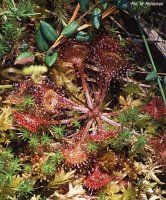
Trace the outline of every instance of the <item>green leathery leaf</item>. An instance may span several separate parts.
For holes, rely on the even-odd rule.
[[[152,81],[157,79],[158,75],[156,71],[154,71],[150,72],[146,77],[147,82],[148,81]]]
[[[49,48],[49,46],[46,40],[42,34],[39,26],[38,29],[36,31],[35,35],[35,39],[37,47],[37,48],[40,52],[44,52],[48,50]]]
[[[52,53],[48,51],[47,50],[45,57],[45,63],[50,67],[54,65],[55,64],[58,57],[58,53],[56,52]]]
[[[83,31],[81,31],[77,33],[76,38],[77,41],[86,42],[87,42],[91,40],[91,36],[87,33]]]
[[[125,10],[130,11],[131,9],[131,5],[129,1],[127,0],[112,0],[113,5],[114,4],[119,8],[123,10]]]
[[[102,21],[102,17],[101,10],[100,8],[95,8],[92,13],[92,23],[97,30],[100,26]]]
[[[50,41],[52,44],[58,37],[58,35],[55,29],[48,23],[42,20],[40,22],[40,27],[42,35],[46,38],[46,40]]]
[[[102,5],[103,9],[106,9],[108,5],[108,0],[100,0],[100,4]]]
[[[164,76],[164,83],[166,86],[166,76]]]
[[[34,56],[32,52],[25,52],[21,53],[18,57],[17,55],[16,60],[21,60],[29,57],[33,57]]]
[[[80,9],[82,12],[86,12],[89,8],[89,0],[79,0],[80,8]]]
[[[78,22],[74,20],[74,22],[73,20],[70,24],[63,28],[63,29],[61,33],[63,35],[67,37],[68,37],[74,34],[77,30],[79,26]]]

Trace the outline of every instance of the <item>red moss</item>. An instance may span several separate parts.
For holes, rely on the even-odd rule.
[[[93,190],[99,189],[103,187],[108,184],[111,180],[111,178],[108,174],[101,171],[98,166],[94,169],[94,170],[92,174],[88,175],[89,176],[85,179],[84,183],[85,187],[86,187]]]
[[[148,105],[147,105],[141,110],[143,113],[147,113],[151,115],[154,119],[158,120],[166,116],[166,108],[162,99],[160,96],[155,96]]]
[[[157,161],[158,163],[163,165],[166,169],[166,134],[162,135],[161,137],[157,138],[152,138],[149,142],[149,143],[153,148],[155,152]]]

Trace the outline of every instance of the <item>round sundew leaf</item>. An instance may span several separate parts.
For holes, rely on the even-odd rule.
[[[95,8],[92,13],[92,23],[97,30],[101,25],[102,21],[102,17],[101,10],[100,8]]]
[[[156,71],[154,71],[150,72],[146,77],[147,82],[148,81],[152,81],[157,79],[158,75]]]
[[[50,67],[54,65],[55,64],[58,57],[58,53],[57,52],[51,53],[48,51],[47,53],[46,51],[45,59],[45,63]]]
[[[77,30],[79,26],[78,22],[74,20],[74,21],[71,22],[68,26],[64,27],[64,28],[61,33],[62,35],[68,37],[74,34]]]

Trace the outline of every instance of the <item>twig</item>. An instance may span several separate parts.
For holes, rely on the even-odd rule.
[[[74,20],[75,20],[78,14],[80,8],[80,4],[78,3],[74,12],[68,23],[68,25]]]

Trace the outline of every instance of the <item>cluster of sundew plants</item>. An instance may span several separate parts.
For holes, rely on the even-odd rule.
[[[164,171],[166,162],[165,123],[166,109],[162,99],[156,92],[149,89],[149,85],[130,78],[127,74],[135,70],[132,58],[128,50],[115,34],[102,31],[99,36],[92,28],[92,39],[85,42],[76,41],[73,32],[71,38],[61,35],[51,47],[50,52],[44,53],[37,52],[37,57],[35,62],[33,52],[24,52],[21,58],[16,59],[18,65],[23,66],[22,75],[17,76],[21,79],[14,83],[14,89],[6,90],[2,98],[0,120],[1,139],[0,154],[0,175],[1,179],[0,194],[1,199],[86,199],[120,199],[164,199],[164,191],[159,187],[165,183],[159,179]],[[35,51],[44,49],[37,42],[43,38],[38,36],[37,32]],[[47,64],[53,66],[49,72],[44,63],[44,59]],[[42,31],[43,22],[42,21],[36,31]],[[79,3],[74,11],[78,16]],[[27,62],[36,63],[28,67]],[[73,31],[70,26],[69,32]],[[109,10],[113,11],[112,6]]]

